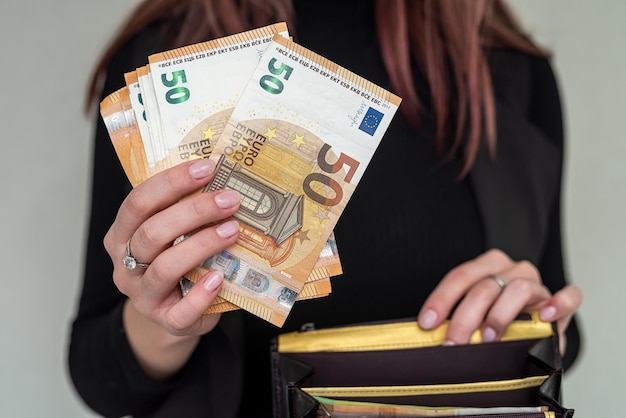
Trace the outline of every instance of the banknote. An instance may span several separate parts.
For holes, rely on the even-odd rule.
[[[332,233],[325,245],[312,271],[295,301],[327,296],[331,293],[332,289],[330,278],[342,274],[342,269],[334,233]],[[240,309],[238,306],[231,303],[218,296],[214,302],[205,313],[210,314],[220,313]],[[193,287],[194,282],[184,277],[180,284],[183,296]]]
[[[207,158],[236,102],[238,96],[245,86],[262,53],[274,34],[288,36],[287,25],[283,22],[234,35],[159,53],[148,57],[150,64],[124,75],[135,114],[136,124],[143,142],[144,153],[147,166],[141,170],[150,175],[191,158]],[[123,164],[137,165],[137,161],[130,160],[128,155],[122,154]]]
[[[238,242],[227,250],[209,259],[187,275],[192,280],[196,280],[210,269],[222,269],[226,279],[219,296],[278,326],[282,325],[315,264],[318,257],[400,104],[400,98],[353,73],[281,36],[274,36],[261,58],[210,156],[216,164],[216,175],[203,191],[230,189],[239,191],[242,196],[241,207],[234,217],[240,221],[241,233]]]
[[[145,162],[145,168],[146,178],[156,173],[156,157],[153,148],[148,124],[146,111],[143,104],[143,96],[142,96],[139,83],[138,73],[136,70],[124,74],[126,85],[129,95],[136,123],[137,128],[139,132],[139,139],[144,150]]]
[[[129,94],[129,87],[124,87],[106,97],[101,103],[101,113],[119,159],[131,183],[135,186],[147,178],[145,170],[147,166],[141,136],[138,130],[142,107],[136,107],[137,112],[133,111]],[[330,294],[330,283],[329,278],[342,273],[341,264],[334,234],[331,234],[322,250],[314,268],[309,277],[306,285],[298,299],[311,298],[324,296]],[[220,299],[216,303],[220,307],[214,306],[206,313],[213,313],[236,309],[237,307]],[[126,76],[131,85],[137,84],[134,88],[138,89],[137,75],[129,72]],[[188,285],[181,285],[184,292],[188,289]],[[137,103],[141,104],[140,94],[136,94],[139,96]],[[310,283],[318,280],[320,283]]]
[[[331,232],[315,264],[313,269],[305,283],[315,280],[327,277],[333,277],[341,275],[343,272],[336,240],[334,232]]]
[[[121,163],[126,175],[133,186],[135,186],[145,180],[147,176],[146,169],[146,159],[142,141],[137,127],[128,89],[124,87],[105,98],[100,105],[101,114],[105,125],[117,155]]]
[[[163,158],[166,168],[191,159],[208,157],[214,145],[217,141],[241,93],[245,87],[267,45],[274,35],[288,36],[287,24],[282,22],[234,35],[155,54],[148,58],[153,91],[156,99],[160,123]]]
[[[146,146],[150,147],[154,156],[154,164],[149,167],[150,172],[155,173],[160,171],[167,167],[164,161],[167,155],[167,148],[163,124],[159,107],[159,101],[154,88],[153,77],[148,64],[137,69],[139,88],[148,129],[150,142],[144,140]]]
[[[518,416],[538,417],[542,416],[548,418],[552,416],[547,407],[541,406],[513,407],[500,407],[470,408],[460,407],[456,408],[448,407],[430,407],[407,405],[400,405],[365,402],[359,402],[316,397],[320,404],[320,417],[353,418],[378,418],[382,417],[395,418],[426,417],[442,417],[446,418],[460,416],[468,417],[475,416],[492,416],[496,417],[507,416]]]
[[[208,43],[204,43],[205,47],[201,48],[197,45],[155,55],[149,58],[151,64],[125,75],[127,86],[103,101],[102,106],[110,109],[101,111],[103,116],[115,106],[123,106],[128,120],[132,119],[127,115],[134,114],[134,124],[127,123],[128,127],[113,132],[112,138],[117,134],[119,138],[122,131],[125,138],[130,137],[131,153],[127,152],[128,142],[117,141],[116,151],[129,178],[134,185],[155,173],[173,164],[192,158],[205,158],[209,156],[222,132],[228,118],[233,110],[233,106],[241,92],[232,92],[231,99],[212,103],[212,114],[191,113],[191,118],[185,118],[184,129],[178,128],[177,132],[181,135],[179,145],[174,154],[169,146],[166,132],[171,126],[164,122],[163,115],[168,115],[168,105],[179,104],[189,101],[191,94],[187,95],[184,89],[171,89],[164,92],[157,90],[158,83],[154,82],[160,74],[153,75],[150,65],[154,64],[156,68],[166,68],[172,65],[182,65],[204,60],[221,55],[225,57],[229,56],[230,67],[235,63],[239,63],[244,50],[249,58],[253,55],[248,51],[255,50],[256,56],[253,61],[259,62],[271,37],[275,43],[276,34],[287,36],[286,25],[280,24],[254,31],[217,40],[207,48]],[[196,270],[195,280],[208,268],[214,268],[225,261],[232,268],[232,261],[236,260],[236,274],[240,275],[245,271],[247,276],[246,285],[248,290],[254,288],[253,299],[249,298],[250,294],[236,294],[225,292],[229,299],[248,310],[278,325],[283,322],[287,312],[283,309],[285,305],[292,305],[297,298],[298,293],[302,293],[301,298],[317,297],[330,293],[330,283],[328,278],[341,273],[341,265],[336,253],[325,256],[324,252],[326,247],[322,246],[313,269],[305,266],[299,270],[300,274],[295,279],[297,284],[291,288],[273,286],[274,294],[270,295],[266,285],[254,269],[248,269],[249,265],[228,252],[214,256]],[[389,114],[384,124],[379,124],[378,119],[382,119],[382,113],[369,107],[365,116],[358,128],[378,141],[373,132],[381,125],[386,126],[393,115],[400,99],[346,71],[332,63],[304,49],[295,52],[304,52],[304,57],[322,68],[322,76],[331,78],[334,83],[340,83],[345,88],[351,83],[356,83],[352,90],[361,94],[357,87],[363,87],[362,99],[359,107],[352,116],[348,115],[352,125],[356,124],[356,119],[362,116],[367,99]],[[333,192],[338,187],[342,194],[350,195],[356,182],[351,182],[345,177],[346,184],[333,183],[325,184],[324,177],[334,181],[338,171],[340,176],[345,170],[352,177],[358,168],[343,160],[350,156],[341,152],[337,154],[325,150],[327,160],[323,162],[333,170],[336,165],[347,166],[325,174],[323,178],[309,179],[308,188],[309,193],[315,193],[319,201],[328,191]],[[179,87],[165,84],[164,80],[169,83],[187,81],[186,70],[168,68],[169,72],[160,72],[161,84],[166,87]],[[336,223],[335,213],[342,211],[347,199],[339,198],[335,204],[340,210],[326,212],[318,209],[317,216],[322,224],[330,225]],[[333,228],[322,228],[323,235],[311,228],[298,232],[300,243],[314,239],[319,242],[321,237]],[[230,72],[217,74],[205,70],[205,76],[214,83],[216,78],[220,80],[228,80],[229,84],[234,80]],[[274,264],[281,257],[278,253],[286,247],[282,241],[275,243],[274,256],[263,255]],[[255,239],[248,224],[243,224],[242,233],[247,239],[247,243]],[[289,130],[280,125],[274,132],[268,132],[269,143],[274,133],[278,137]],[[123,105],[103,105],[116,96],[124,97]],[[202,145],[203,149],[198,156],[198,144],[209,135],[210,148],[205,148],[206,142]],[[273,275],[279,270],[283,283],[286,277],[292,280],[287,269],[280,270],[274,268]],[[271,301],[259,304],[255,294],[260,291]],[[390,102],[394,112],[385,111],[385,98],[394,97]],[[274,88],[271,83],[279,78],[270,79],[265,77],[266,91]],[[135,157],[131,149],[136,149],[138,144],[143,148],[143,153]],[[200,101],[207,102],[208,93],[204,90],[199,96]],[[362,167],[366,165],[371,155],[356,162],[363,162]],[[171,119],[179,122],[183,120],[180,113]],[[314,257],[308,254],[306,258],[308,264]],[[133,112],[128,113],[128,101]],[[334,128],[327,123],[326,130]],[[303,280],[306,270],[310,274]],[[231,274],[226,277],[232,279],[235,275]],[[332,163],[334,157],[341,159]],[[272,158],[270,152],[265,158]],[[304,139],[296,137],[296,142]],[[272,145],[265,148],[271,151]],[[328,241],[335,239],[330,235]],[[159,100],[159,94],[165,98]],[[202,135],[202,139],[198,139],[198,134]],[[288,120],[285,122],[298,125]],[[286,212],[283,211],[282,222]],[[305,199],[304,207],[308,206]],[[378,132],[384,132],[385,127]],[[333,71],[338,72],[331,76]],[[178,100],[182,97],[187,100]],[[332,216],[326,219],[329,213]],[[196,104],[195,109],[200,109]],[[308,234],[313,234],[311,239]],[[265,157],[261,156],[260,161]]]
[[[331,284],[330,279],[328,277],[305,283],[301,291],[297,296],[296,301],[325,297],[331,293]],[[240,307],[218,296],[205,312],[206,315],[228,312],[241,309]],[[180,283],[182,295],[184,295],[189,292],[194,283],[185,277]]]

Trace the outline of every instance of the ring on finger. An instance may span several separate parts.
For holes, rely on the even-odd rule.
[[[500,288],[500,292],[501,292],[505,289],[507,285],[505,281],[500,277],[495,275],[491,275],[486,277],[488,279],[490,279],[496,282]]]
[[[131,254],[130,245],[131,240],[129,239],[126,244],[125,251],[125,256],[123,260],[123,264],[128,270],[132,271],[136,269],[137,267],[141,268],[146,269],[150,266],[150,263],[144,263],[137,261],[135,257]]]

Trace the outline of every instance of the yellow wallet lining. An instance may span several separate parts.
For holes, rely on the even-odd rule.
[[[343,327],[301,332],[294,332],[283,334],[278,337],[278,351],[282,353],[310,353],[327,351],[334,352],[353,352],[360,351],[404,349],[437,346],[443,343],[447,330],[447,322],[434,330],[427,331],[420,328],[415,321],[395,323]],[[501,341],[510,341],[546,338],[553,335],[552,325],[548,322],[539,321],[538,312],[534,312],[529,320],[518,320],[511,323],[502,337]],[[482,340],[480,331],[476,331],[471,335],[470,344],[480,343]]]
[[[504,391],[517,390],[535,387],[539,387],[549,376],[535,376],[525,378],[500,381],[478,382],[455,384],[420,385],[402,386],[378,386],[356,387],[315,387],[301,388],[311,396],[322,397],[346,397],[353,398],[366,397],[409,396],[432,395],[460,394],[467,393]]]

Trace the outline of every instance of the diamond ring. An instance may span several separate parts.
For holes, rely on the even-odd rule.
[[[150,263],[142,263],[137,261],[132,255],[130,249],[130,238],[126,244],[125,251],[125,256],[123,260],[124,267],[131,271],[135,270],[138,267],[145,269],[149,267]]]

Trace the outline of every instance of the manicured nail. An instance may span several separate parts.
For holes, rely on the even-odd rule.
[[[455,342],[450,340],[445,340],[442,345],[445,346],[454,346],[455,344]]]
[[[199,180],[205,178],[213,173],[215,167],[214,163],[210,160],[206,159],[201,159],[193,163],[189,168],[189,174],[195,179]]]
[[[223,276],[222,272],[218,271],[211,271],[206,278],[203,285],[205,290],[212,292],[216,290],[220,286],[223,281]]]
[[[487,327],[483,329],[482,334],[482,338],[483,342],[492,342],[496,340],[497,333],[494,329],[490,327]]]
[[[433,309],[429,309],[425,311],[420,316],[418,320],[420,327],[425,328],[423,329],[428,329],[432,328],[437,319],[437,314]]]
[[[234,206],[240,202],[240,195],[237,191],[229,190],[225,190],[219,193],[214,196],[214,200],[219,208],[226,209]]]
[[[224,239],[228,238],[236,234],[239,230],[239,226],[237,221],[231,220],[221,224],[216,227],[216,232],[218,236]]]
[[[540,319],[543,321],[550,321],[554,320],[555,317],[557,312],[556,308],[553,306],[545,306],[540,312]]]

